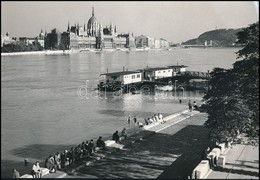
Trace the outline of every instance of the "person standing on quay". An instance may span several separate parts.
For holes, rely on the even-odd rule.
[[[188,106],[189,108],[190,113],[192,111],[192,107],[191,100],[189,100]]]
[[[135,125],[137,122],[137,118],[135,117],[133,119]]]
[[[119,137],[118,132],[117,130],[113,135],[112,140],[115,140],[116,143],[120,142],[119,141]]]
[[[128,120],[129,127],[131,122],[131,117],[129,113],[128,117],[127,122]]]

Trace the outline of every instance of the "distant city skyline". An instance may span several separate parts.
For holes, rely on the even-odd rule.
[[[68,21],[71,25],[78,24],[83,25],[87,23],[92,14],[92,7],[95,7],[95,16],[98,21],[102,23],[103,27],[108,26],[112,23],[117,26],[118,33],[134,33],[135,36],[144,35],[155,38],[164,38],[175,43],[185,41],[193,38],[197,38],[201,33],[215,29],[230,28],[236,28],[247,27],[248,25],[259,21],[258,14],[258,2],[254,1],[222,2],[172,2],[166,1],[158,2],[133,2],[115,1],[110,2],[84,1],[72,2],[68,1],[54,2],[49,1],[31,2],[22,1],[22,2],[1,1],[1,35],[9,31],[11,37],[35,37],[39,34],[41,30],[49,32],[55,28],[61,32],[67,30]]]

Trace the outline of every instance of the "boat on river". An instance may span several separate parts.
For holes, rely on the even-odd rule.
[[[116,91],[121,90],[126,93],[130,92],[134,93],[140,91],[153,91],[154,89],[162,91],[173,91],[173,83],[175,87],[178,81],[178,85],[183,84],[187,86],[191,86],[193,84],[188,81],[194,79],[205,79],[206,82],[209,78],[209,73],[204,72],[186,71],[187,66],[181,65],[173,66],[161,67],[157,67],[153,68],[147,67],[146,68],[133,71],[124,70],[124,66],[122,71],[102,74],[100,75],[103,79],[99,81],[98,89],[102,91]]]

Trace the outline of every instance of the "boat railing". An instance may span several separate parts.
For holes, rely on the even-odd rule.
[[[123,83],[120,81],[108,81],[108,82],[104,80],[100,80],[99,83],[101,85],[109,85],[107,86],[112,85],[120,85]]]
[[[200,77],[209,77],[209,73],[205,72],[195,71],[187,71],[180,73],[183,75],[193,76]]]

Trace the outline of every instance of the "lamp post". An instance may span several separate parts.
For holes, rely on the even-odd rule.
[[[176,82],[179,80],[175,80],[175,100],[176,98],[176,88],[177,90]]]

